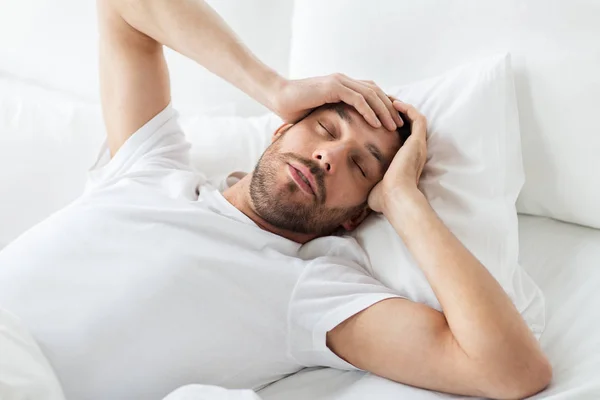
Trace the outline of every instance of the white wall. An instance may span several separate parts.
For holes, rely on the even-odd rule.
[[[88,101],[98,102],[97,43],[97,29],[94,0],[0,0],[0,73],[6,73],[73,94]],[[268,64],[283,74],[287,74],[293,0],[208,0],[253,51]],[[224,107],[228,112],[234,105],[237,112],[243,115],[257,114],[265,111],[240,92],[182,56],[169,52],[168,57],[171,72],[174,102],[181,106],[194,106],[200,109],[218,109]]]

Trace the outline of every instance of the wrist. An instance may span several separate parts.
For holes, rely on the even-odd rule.
[[[232,83],[252,98],[273,112],[277,113],[277,95],[286,80],[275,71],[257,59],[251,54],[249,54],[246,61],[239,64],[239,78],[229,81]]]
[[[423,193],[415,186],[410,188],[395,187],[385,193],[384,197],[382,213],[388,218],[390,218],[392,214],[402,210],[408,210],[416,206],[423,205],[428,203]]]
[[[264,81],[263,87],[264,99],[261,103],[271,111],[279,116],[281,107],[280,96],[285,86],[289,81],[274,71],[271,71],[271,73],[267,75]]]

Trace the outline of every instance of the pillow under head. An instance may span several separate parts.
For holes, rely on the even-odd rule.
[[[518,225],[515,203],[524,181],[516,99],[510,62],[508,54],[493,57],[457,68],[437,77],[388,90],[389,94],[418,108],[428,118],[428,160],[419,186],[443,222],[487,268],[503,287],[536,335],[541,334],[544,326],[544,302],[542,293],[518,263]],[[238,118],[182,117],[182,125],[194,145],[192,157],[195,164],[215,180],[221,180],[234,170],[250,171],[270,141],[270,137],[282,121],[273,115],[254,118]],[[371,273],[379,280],[408,298],[441,310],[440,305],[425,277],[396,233],[383,216],[375,215],[369,218],[352,234],[364,248],[371,261]],[[400,132],[407,136],[409,129],[408,123]]]

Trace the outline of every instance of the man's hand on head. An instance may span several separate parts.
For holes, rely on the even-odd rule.
[[[411,134],[404,144],[396,154],[382,180],[371,190],[368,200],[369,207],[376,212],[381,212],[385,214],[386,208],[391,198],[398,195],[407,197],[412,194],[419,194],[418,183],[426,161],[427,155],[426,135],[427,131],[427,120],[416,108],[410,105],[394,99],[393,104],[394,108],[406,116],[411,124]]]
[[[354,107],[365,119],[369,124],[376,128],[383,126],[392,131],[404,123],[389,97],[372,81],[363,81],[350,78],[342,74],[337,73],[331,75],[295,80],[282,80],[274,91],[271,109],[280,116],[284,121],[293,123],[301,119],[314,109],[325,104],[343,102]]]

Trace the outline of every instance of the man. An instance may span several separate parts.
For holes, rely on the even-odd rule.
[[[395,381],[439,391],[499,398],[522,398],[543,389],[551,379],[551,367],[516,309],[496,281],[439,220],[416,186],[425,161],[426,119],[413,107],[388,97],[373,83],[353,80],[341,75],[295,81],[284,80],[254,57],[202,0],[99,0],[102,104],[107,131],[107,162],[99,161],[90,174],[90,181],[83,196],[16,240],[0,254],[0,305],[20,316],[36,337],[58,374],[69,399],[155,399],[185,384],[202,383],[234,388],[258,388],[309,365],[366,370]],[[168,73],[161,46],[172,47],[228,81],[291,123],[278,130],[254,171],[220,194],[189,167],[187,144],[171,107]],[[445,313],[405,300],[369,276],[362,267],[369,261],[353,239],[328,235],[340,229],[354,229],[372,211],[384,213],[411,251],[433,287]],[[407,117],[413,133],[405,142],[395,129],[403,124],[398,111]],[[44,292],[44,303],[28,301],[32,292]]]

